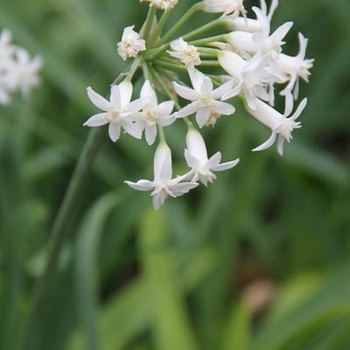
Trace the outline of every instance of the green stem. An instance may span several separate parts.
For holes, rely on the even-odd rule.
[[[173,11],[173,9],[171,9],[164,12],[161,17],[158,24],[157,24],[156,28],[149,39],[149,43],[150,47],[153,45],[157,38],[160,34],[169,17]]]
[[[159,45],[161,45],[167,42],[174,34],[178,32],[179,28],[181,28],[184,24],[186,22],[192,17],[194,13],[203,8],[203,2],[199,2],[199,3],[194,4],[169,31],[163,36],[159,43]]]
[[[104,128],[93,128],[90,132],[75,169],[70,181],[64,198],[52,227],[50,235],[47,253],[47,260],[43,274],[34,287],[32,302],[28,315],[24,336],[20,345],[20,349],[24,350],[35,349],[35,340],[37,331],[41,324],[43,312],[45,309],[49,290],[56,274],[58,258],[62,247],[68,235],[68,226],[71,220],[72,212],[76,211],[76,207],[80,201],[81,192],[86,180],[86,176],[93,161],[105,131]]]
[[[157,9],[155,7],[151,6],[148,11],[148,12],[145,24],[145,29],[144,33],[143,38],[146,42],[146,46],[147,45],[153,22],[154,17]]]
[[[154,62],[154,65],[158,65],[166,69],[177,72],[181,73],[185,73],[187,71],[186,67],[182,64],[181,65],[173,62],[162,60],[158,60]]]
[[[218,35],[210,37],[209,37],[202,39],[195,40],[190,42],[190,44],[199,47],[197,46],[201,46],[205,45],[210,44],[213,42],[218,41],[222,41],[226,42],[227,34],[220,34],[222,35]]]
[[[181,107],[177,100],[169,89],[167,85],[166,85],[161,77],[158,72],[154,69],[153,68],[152,73],[153,75],[158,82],[162,87],[165,92],[169,98],[175,102],[175,106],[176,110],[180,110],[181,108]],[[184,118],[182,118],[186,124],[188,126],[192,125],[191,121],[186,117]]]
[[[217,19],[212,21],[207,24],[192,31],[183,36],[183,38],[185,41],[189,41],[190,39],[203,33],[211,29],[224,23],[226,22],[223,19],[219,18]]]

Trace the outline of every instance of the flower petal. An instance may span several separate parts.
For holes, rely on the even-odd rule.
[[[111,106],[111,103],[104,98],[93,90],[91,87],[87,87],[87,93],[90,100],[94,105],[103,111],[108,111]]]
[[[99,113],[97,114],[96,114],[91,117],[83,124],[84,126],[95,127],[101,126],[107,124],[108,122],[106,118],[106,113]]]

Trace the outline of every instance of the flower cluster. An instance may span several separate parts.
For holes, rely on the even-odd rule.
[[[24,98],[29,97],[32,88],[39,84],[40,80],[38,73],[42,66],[42,58],[36,55],[32,60],[27,50],[22,47],[12,44],[11,39],[12,41],[11,32],[5,28],[0,34],[0,104],[5,105],[9,104],[11,101],[11,94],[17,90],[19,90]]]
[[[298,99],[300,78],[307,82],[314,60],[305,58],[307,39],[299,33],[300,52],[294,57],[282,52],[285,38],[292,26],[292,22],[285,23],[272,32],[271,21],[279,0],[272,0],[269,8],[264,0],[260,0],[260,7],[253,7],[254,18],[248,18],[242,0],[205,0],[194,4],[168,32],[163,29],[171,10],[178,2],[173,0],[148,0],[150,7],[146,21],[139,33],[132,26],[126,27],[118,46],[118,53],[123,60],[134,58],[130,69],[119,76],[111,86],[110,99],[106,99],[88,87],[88,96],[93,104],[102,111],[89,118],[84,125],[94,127],[108,124],[108,132],[112,141],[118,141],[122,131],[138,139],[144,135],[147,144],[152,145],[159,137],[154,159],[154,180],[124,181],[132,188],[142,191],[151,191],[154,207],[158,210],[168,196],[177,197],[202,184],[206,186],[216,178],[215,172],[232,168],[238,164],[239,159],[221,163],[221,152],[208,157],[206,144],[199,130],[204,127],[215,125],[220,117],[235,114],[234,97],[240,96],[250,115],[271,130],[271,137],[252,151],[262,151],[272,146],[277,138],[277,151],[282,156],[284,141],[290,142],[293,130],[302,127],[297,119],[307,104],[306,97],[301,101],[293,113],[294,101]],[[171,149],[167,143],[164,128],[179,120],[183,121],[187,127],[184,155],[188,168],[187,173],[173,177]],[[183,25],[197,11],[203,11],[216,16],[209,23],[188,33],[179,34]],[[143,83],[137,98],[133,98],[135,76],[143,76]],[[284,113],[280,112],[273,106],[278,95],[285,103]],[[214,36],[204,35],[209,31],[217,31]],[[158,11],[164,11],[159,18]],[[190,81],[190,86],[183,81]],[[136,75],[137,70],[143,74]]]

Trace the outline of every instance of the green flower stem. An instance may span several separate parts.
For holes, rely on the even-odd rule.
[[[212,67],[221,67],[218,61],[216,60],[202,60],[201,62],[201,66]]]
[[[213,42],[218,41],[222,41],[226,42],[227,34],[222,34],[220,35],[209,37],[202,39],[195,40],[188,42],[191,44],[198,47],[213,43]]]
[[[199,48],[200,55],[203,57],[212,57],[217,58],[218,54],[220,51],[221,50],[210,48]]]
[[[173,9],[172,9],[165,11],[162,15],[154,31],[149,39],[149,46],[152,47],[152,46],[155,42],[158,36],[160,35],[161,31],[169,18],[169,17],[173,11]]]
[[[60,252],[69,232],[68,226],[71,221],[72,212],[75,212],[79,202],[83,186],[85,185],[86,176],[94,159],[105,132],[105,128],[93,128],[90,131],[84,147],[82,151],[66,192],[64,198],[52,227],[49,239],[47,254],[47,260],[44,271],[34,288],[31,306],[29,310],[27,322],[25,325],[24,334],[20,348],[22,350],[36,349],[35,345],[36,333],[42,322],[42,314],[45,309],[49,291],[57,269],[57,264]]]
[[[170,46],[169,44],[165,44],[161,46],[150,50],[145,51],[145,52],[143,55],[144,59],[147,61],[152,61],[158,57],[171,47]]]
[[[157,9],[156,8],[151,6],[148,11],[147,17],[145,23],[145,29],[144,33],[143,38],[146,42],[147,43],[150,38],[149,38],[153,22],[156,12]]]
[[[159,42],[159,45],[166,43],[171,39],[173,35],[177,33],[178,31],[184,24],[186,22],[192,17],[194,13],[202,9],[203,7],[203,2],[199,2],[199,3],[194,4],[180,19],[162,38]]]
[[[150,81],[152,80],[151,77],[149,69],[146,61],[142,60],[141,66],[142,64],[142,69],[145,80],[149,80]]]
[[[162,78],[159,74],[154,68],[152,71],[152,73],[153,75],[157,81],[163,89],[167,96],[172,100],[174,100],[176,110],[180,110],[181,108],[180,104],[178,103],[177,98],[174,98],[174,96],[168,87],[164,82]],[[187,126],[191,126],[192,124],[190,120],[186,117],[184,118],[182,118],[186,124]]]
[[[131,81],[137,70],[140,66],[142,61],[142,56],[138,56],[133,62],[131,66],[129,71],[128,71],[124,80],[132,82]]]
[[[207,24],[194,30],[183,36],[184,41],[188,41],[192,38],[202,34],[207,31],[217,26],[221,25],[226,22],[223,19],[219,18],[215,20],[210,22]]]
[[[181,65],[170,61],[164,60],[156,60],[154,63],[155,66],[160,66],[171,71],[179,72],[180,73],[184,73],[187,71],[185,66],[182,63]]]

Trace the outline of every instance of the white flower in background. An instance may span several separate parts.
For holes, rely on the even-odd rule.
[[[186,179],[191,178],[191,182],[200,182],[207,186],[208,182],[212,183],[216,176],[212,171],[221,171],[229,169],[237,165],[239,161],[239,159],[223,163],[220,163],[222,157],[220,152],[215,153],[213,156],[208,159],[206,145],[202,136],[194,127],[190,127],[187,133],[186,137],[186,141],[187,149],[185,149],[185,157],[187,164],[192,170],[186,175]]]
[[[168,10],[174,8],[175,6],[178,2],[178,0],[140,0],[141,2],[145,1],[150,2],[150,6],[163,10]]]
[[[293,92],[294,98],[297,99],[299,92],[299,78],[300,78],[307,82],[309,81],[310,70],[313,66],[314,59],[305,59],[306,51],[308,41],[300,32],[299,35],[300,49],[298,55],[294,56],[295,57],[291,56],[281,53],[277,62],[278,66],[282,73],[287,74],[289,82],[283,91],[289,91]]]
[[[263,124],[267,126],[271,129],[272,133],[269,139],[259,146],[253,149],[253,151],[259,151],[264,150],[272,146],[278,134],[277,150],[279,154],[283,156],[283,146],[285,139],[288,143],[292,138],[292,132],[293,130],[301,127],[300,122],[295,121],[301,114],[307,103],[307,98],[303,99],[295,112],[292,116],[288,117],[293,108],[293,97],[291,93],[286,93],[286,104],[285,113],[281,114],[269,105],[257,99],[256,100],[255,105],[256,109],[252,109],[247,105],[247,109],[251,115]]]
[[[133,30],[134,26],[129,26],[125,28],[124,29],[121,42],[120,41],[117,45],[117,50],[122,59],[125,60],[130,57],[137,57],[138,52],[146,50],[146,47],[145,40],[140,38],[139,34],[135,31]]]
[[[0,74],[2,74],[7,70],[12,68],[14,64],[14,60],[13,55],[16,49],[16,47],[12,44],[11,43],[12,37],[11,32],[7,29],[3,29],[0,35]]]
[[[199,126],[202,127],[208,125],[214,125],[219,117],[222,115],[230,115],[235,112],[235,108],[231,104],[216,100],[233,88],[233,81],[228,81],[216,89],[213,90],[213,84],[211,79],[196,69],[190,69],[189,74],[193,88],[193,89],[180,85],[174,81],[174,88],[178,95],[192,102],[176,113],[176,117],[179,118],[185,117],[190,115],[196,113],[196,120]]]
[[[150,83],[147,79],[141,89],[140,96],[145,104],[142,110],[139,114],[140,115],[138,123],[140,124],[142,130],[145,130],[145,134],[146,142],[150,145],[154,143],[157,133],[157,125],[163,126],[167,126],[174,122],[175,116],[171,114],[173,110],[174,106],[174,101],[167,101],[161,102],[158,106],[157,96]]]
[[[11,43],[12,37],[11,32],[7,29],[3,29],[0,35],[0,104],[5,105],[11,103],[11,93],[17,90],[21,91],[23,97],[29,97],[31,89],[40,83],[39,71],[42,66],[42,58],[39,56],[35,56],[32,60],[26,49],[19,46],[14,45]]]
[[[87,88],[88,97],[94,105],[105,112],[96,114],[89,118],[84,124],[84,126],[95,127],[101,126],[109,123],[108,133],[113,143],[119,139],[122,127],[125,131],[125,132],[136,138],[140,139],[142,135],[142,130],[133,118],[133,115],[141,110],[145,103],[141,98],[130,102],[132,95],[133,87],[131,83],[127,81],[124,81],[118,85],[111,86],[110,102],[96,92],[90,87]]]
[[[245,9],[243,4],[243,0],[204,0],[205,7],[205,11],[207,12],[214,13],[222,13],[224,17],[225,16],[229,16],[233,18],[239,17],[238,16],[240,12],[243,16],[246,16],[247,11]]]
[[[170,43],[170,46],[173,51],[166,51],[168,52],[170,56],[180,59],[182,63],[184,63],[186,67],[198,65],[202,64],[201,63],[200,56],[197,49],[194,45],[190,45],[185,41],[181,38],[180,38],[176,40],[175,40]]]
[[[31,90],[33,87],[38,86],[40,82],[39,71],[42,67],[43,63],[41,56],[35,56],[32,60],[29,55],[29,54],[26,50],[22,48],[18,48],[15,53],[16,60],[15,67],[10,75],[12,82],[16,89],[19,89],[24,97],[28,98]]]
[[[154,157],[154,180],[152,181],[142,179],[136,182],[126,181],[124,182],[132,188],[141,191],[148,191],[153,190],[151,194],[153,198],[153,204],[155,209],[158,210],[168,196],[176,198],[188,192],[192,189],[199,185],[198,183],[192,182],[181,182],[184,178],[184,176],[179,176],[173,179],[172,178],[172,168],[171,149],[162,141],[157,148]]]
[[[271,66],[269,64],[269,58],[258,53],[248,60],[244,60],[241,56],[236,53],[229,51],[222,51],[218,56],[219,63],[227,73],[229,73],[236,83],[236,86],[230,91],[223,95],[223,99],[225,100],[234,96],[241,92],[244,95],[250,108],[254,109],[256,98],[268,101],[272,106],[274,102],[274,95],[273,84],[282,81],[278,71],[273,71]]]

